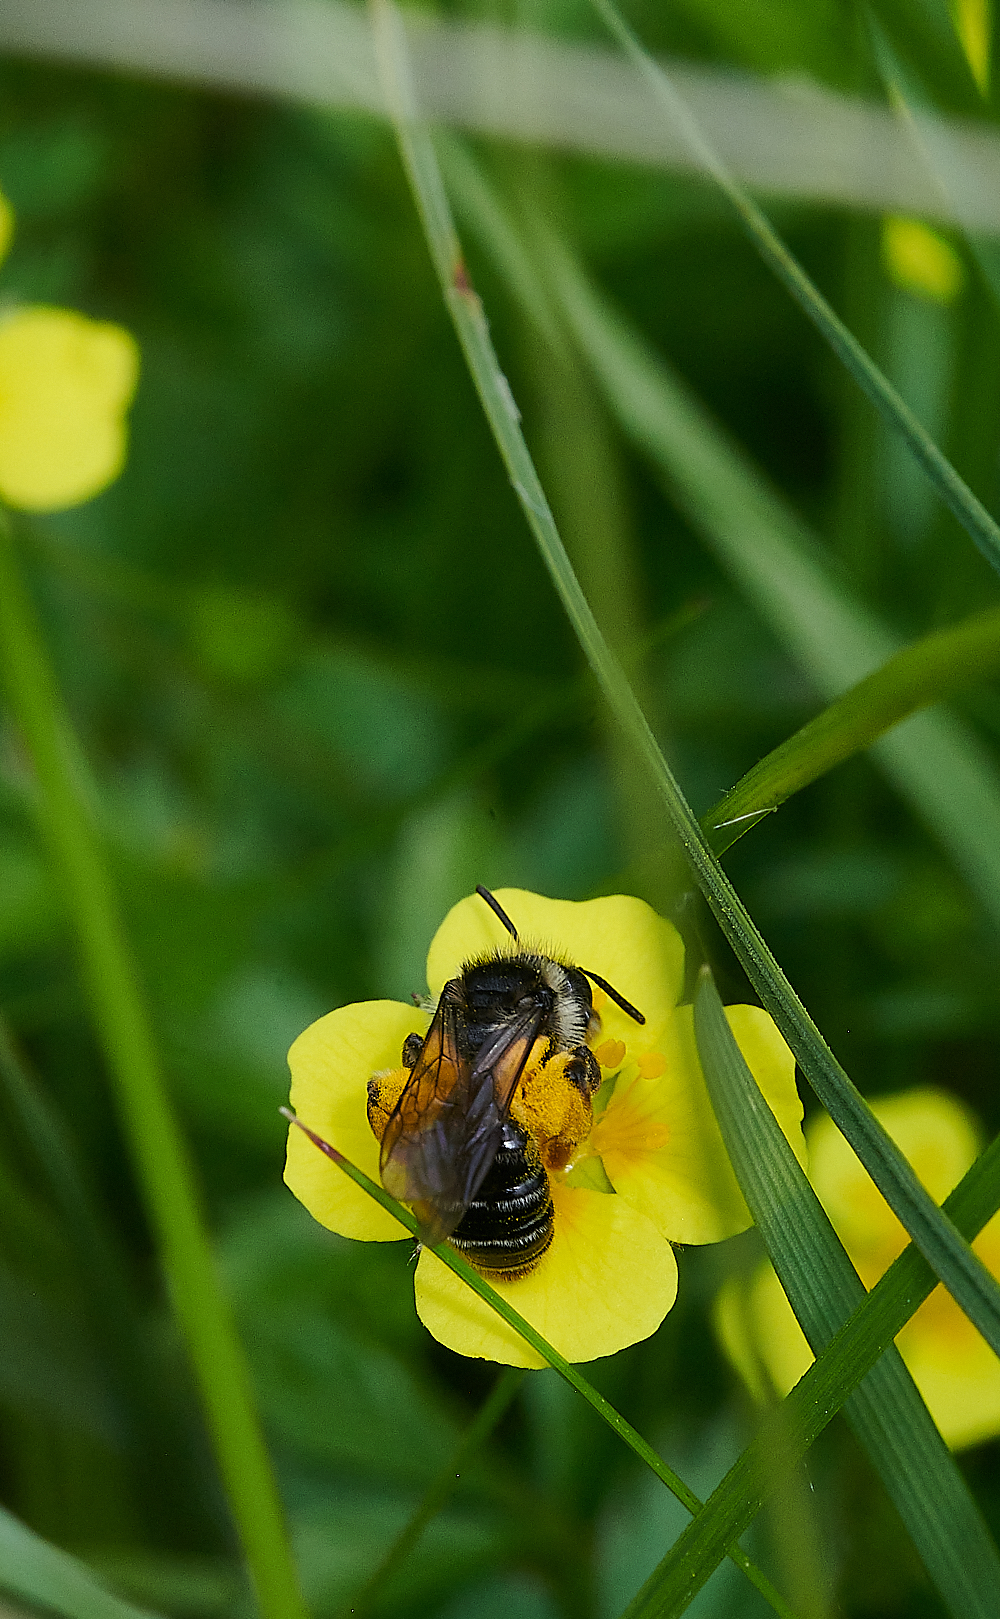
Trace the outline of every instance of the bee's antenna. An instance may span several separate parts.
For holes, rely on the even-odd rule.
[[[597,974],[581,967],[579,970],[595,984],[609,995],[614,1002],[630,1017],[640,1025],[644,1025],[646,1021],[644,1015],[633,1006],[604,979]]]
[[[492,893],[482,885],[477,885],[476,892],[484,899],[507,930],[516,943],[520,940],[516,929]]]

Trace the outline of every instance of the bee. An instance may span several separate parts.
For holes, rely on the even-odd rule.
[[[469,962],[442,989],[426,1036],[409,1035],[403,1045],[402,1065],[409,1073],[386,1121],[378,1074],[369,1084],[369,1119],[381,1140],[380,1171],[384,1187],[397,1199],[413,1206],[425,1244],[434,1245],[448,1237],[478,1270],[491,1279],[510,1280],[531,1270],[551,1244],[554,1205],[539,1142],[510,1115],[511,1101],[538,1040],[543,1041],[541,1066],[558,1058],[567,1082],[589,1101],[600,1082],[600,1070],[586,1037],[600,1026],[593,1009],[591,983],[598,985],[638,1024],[645,1017],[597,973],[521,947],[516,928],[493,895],[481,885],[476,889],[509,933],[513,945]]]

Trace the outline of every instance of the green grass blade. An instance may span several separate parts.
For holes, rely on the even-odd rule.
[[[980,681],[1000,667],[1000,610],[992,609],[926,637],[895,655],[873,675],[866,677],[759,762],[700,821],[715,852],[719,855],[770,811],[805,786],[856,753],[873,745],[886,731],[919,708],[932,704],[963,686]]]
[[[344,1619],[354,1615],[361,1616],[368,1612],[381,1589],[403,1564],[419,1540],[424,1530],[445,1504],[466,1464],[486,1442],[518,1393],[525,1375],[522,1369],[509,1367],[502,1370],[487,1398],[413,1514],[363,1586],[343,1609]]]
[[[899,61],[905,77],[912,80],[914,74],[930,88],[939,104],[960,115],[981,117],[987,109],[956,31],[954,15],[945,0],[926,0],[915,6],[909,0],[873,0],[862,8],[862,14],[877,20],[877,25]]]
[[[908,1246],[846,1322],[726,1476],[705,1506],[698,1509],[695,1496],[602,1396],[539,1335],[446,1242],[434,1252],[542,1355],[695,1515],[684,1535],[686,1553],[699,1568],[704,1559],[714,1567],[728,1554],[740,1565],[780,1614],[788,1608],[740,1550],[732,1536],[742,1534],[766,1500],[819,1435],[937,1283],[934,1272],[913,1244]],[[945,1207],[966,1239],[972,1239],[1000,1208],[1000,1140],[999,1136],[948,1197]],[[416,1237],[420,1234],[414,1216],[321,1138],[306,1130],[319,1149]]]
[[[647,53],[610,0],[591,0],[596,10],[656,94],[702,167],[728,199],[746,233],[769,268],[783,284],[891,428],[903,438],[939,496],[990,564],[1000,572],[1000,529],[898,393],[816,287],[753,200],[732,177],[705,138],[665,70]]]
[[[106,1218],[70,1130],[22,1058],[5,1016],[0,1012],[0,1091],[23,1140],[19,1151],[35,1158],[39,1175],[60,1218],[62,1234],[73,1255],[76,1275],[87,1282],[80,1294],[90,1320],[98,1352],[129,1413],[128,1421],[142,1441],[136,1446],[132,1487],[141,1493],[154,1482],[161,1502],[180,1504],[193,1488],[189,1413],[176,1408],[174,1396],[164,1391],[159,1360],[152,1350],[146,1322],[130,1290],[126,1262],[115,1231]]]
[[[845,1320],[867,1295],[859,1276],[761,1094],[735,1040],[708,970],[703,969],[695,1001],[695,1032],[713,1107],[740,1185],[784,1289],[815,1354],[827,1346]],[[895,1504],[930,1575],[953,1615],[1000,1615],[1000,1559],[955,1462],[944,1443],[896,1349],[889,1349],[844,1404],[844,1413]]]
[[[618,314],[605,304],[561,242],[535,222],[536,274],[548,280],[570,327],[624,429],[664,472],[674,497],[793,656],[827,698],[835,698],[898,653],[898,640],[839,584],[819,545],[783,500],[678,379]],[[1000,775],[978,739],[952,715],[926,712],[875,743],[875,760],[940,840],[999,929],[1000,925]],[[498,265],[505,261],[498,239],[511,230],[501,204],[458,142],[450,138],[443,143],[449,179],[472,226]]]
[[[839,1064],[781,970],[706,841],[654,737],[622,669],[605,642],[567,556],[520,427],[518,409],[496,357],[481,304],[468,280],[431,140],[417,119],[402,25],[390,0],[370,0],[378,58],[386,99],[447,305],[493,434],[532,533],[572,625],[618,724],[652,773],[675,834],[708,901],[760,995],[822,1101],[935,1271],[993,1348],[1000,1354],[1000,1287],[934,1203]]]
[[[932,1288],[936,1279],[919,1252],[910,1244],[871,1291],[761,1429],[669,1553],[677,1598],[687,1587],[676,1572],[684,1559],[690,1577],[700,1582],[720,1562],[730,1535],[742,1532],[840,1408],[845,1395],[856,1388]],[[969,1171],[944,1204],[959,1229],[971,1240],[1000,1207],[1000,1136]],[[652,1587],[666,1577],[667,1558],[649,1580]]]
[[[0,1589],[9,1595],[69,1619],[149,1619],[148,1613],[124,1601],[107,1590],[81,1561],[42,1539],[0,1506]]]
[[[833,589],[805,531],[743,458],[708,422],[703,411],[619,320],[607,314],[565,248],[548,232],[541,238],[534,262],[544,264],[571,328],[627,430],[656,458],[680,488],[686,505],[763,602],[775,608],[794,648],[829,680],[843,685],[887,659],[895,648],[887,632]],[[583,596],[539,488],[540,501],[525,502],[527,519],[592,668],[623,730],[651,770],[676,835],[721,926],[818,1095],[936,1271],[996,1351],[1000,1343],[1000,1288],[942,1215],[864,1103],[789,984],[708,846]],[[1000,922],[1000,791],[995,791],[992,773],[962,736],[932,715],[919,715],[877,745],[903,766],[904,779],[916,784],[924,815],[940,824],[959,851],[969,839],[968,862],[982,861]],[[494,415],[486,410],[508,465],[530,458],[509,411]],[[958,817],[951,793],[960,789],[977,813]],[[469,363],[497,365],[484,331],[485,352]]]
[[[164,1083],[149,1020],[84,787],[82,761],[51,670],[34,609],[23,582],[9,523],[0,515],[0,655],[10,708],[26,743],[37,779],[39,813],[77,937],[85,981],[173,1302],[186,1337],[226,1489],[265,1619],[303,1619],[304,1614],[273,1476],[254,1407],[244,1357],[217,1276],[188,1158]]]
[[[662,469],[678,502],[798,662],[828,698],[836,696],[889,660],[900,648],[892,634],[839,584],[808,530],[660,359],[653,355],[623,319],[607,307],[561,244],[547,232],[540,240],[540,252],[578,342],[594,368],[623,427]],[[874,745],[875,758],[948,851],[996,925],[1000,927],[1000,776],[979,740],[951,715],[927,713],[913,716]]]
[[[623,1417],[554,1347],[501,1296],[446,1240],[434,1248],[432,1252],[530,1345],[595,1411],[620,1439],[643,1461],[690,1512],[696,1513],[702,1504],[697,1496]],[[400,1204],[328,1142],[299,1121],[289,1109],[281,1108],[281,1113],[300,1128],[321,1151],[373,1199],[394,1216],[419,1242],[421,1233],[418,1222],[409,1209]],[[767,1578],[736,1545],[723,1549],[763,1595],[777,1614],[793,1619],[785,1602]]]

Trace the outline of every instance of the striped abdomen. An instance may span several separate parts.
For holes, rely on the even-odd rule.
[[[553,1205],[547,1176],[534,1144],[520,1128],[509,1119],[505,1122],[503,1143],[491,1167],[449,1240],[487,1280],[511,1280],[530,1271],[549,1247],[553,1232]]]

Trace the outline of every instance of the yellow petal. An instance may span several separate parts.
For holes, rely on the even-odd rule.
[[[368,1078],[380,1070],[398,1066],[403,1041],[410,1032],[426,1032],[427,1017],[416,1008],[387,1000],[349,1005],[336,1010],[311,1025],[293,1044],[288,1057],[292,1078],[290,1105],[299,1118],[378,1183],[379,1146],[369,1126],[366,1108]],[[409,1233],[354,1183],[294,1125],[290,1127],[284,1181],[319,1223],[345,1236],[370,1240],[395,1240]]]
[[[667,1063],[660,1077],[643,1078],[634,1065],[626,1065],[608,1104],[595,1125],[590,1142],[620,1196],[635,1204],[672,1242],[709,1243],[746,1229],[752,1222],[727,1156],[708,1096],[694,1038],[692,1007],[680,1007],[656,1037]],[[801,1128],[802,1106],[795,1083],[794,1060],[768,1013],[757,1007],[732,1006],[725,1012],[749,1067],[800,1162],[805,1163],[806,1151]]]
[[[946,1442],[955,1450],[1000,1435],[1000,1360],[948,1293],[939,1285],[896,1339],[898,1347]],[[972,1245],[994,1276],[1000,1274],[1000,1215],[995,1216]]]
[[[0,324],[0,496],[10,505],[30,510],[58,510],[92,498],[118,475],[124,463],[126,444],[124,413],[134,391],[138,375],[138,349],[130,334],[118,326],[94,322],[69,310],[33,307],[18,311]]]
[[[1000,1432],[1000,1362],[984,1339],[972,1328],[972,1339],[957,1363],[943,1359],[936,1345],[918,1334],[907,1344],[904,1359],[944,1439],[951,1449],[958,1450],[997,1436]]]
[[[613,896],[582,902],[553,900],[519,889],[498,889],[494,895],[518,930],[522,945],[598,973],[646,1016],[648,1026],[657,1026],[669,1017],[682,986],[684,951],[678,931],[641,900],[627,896]],[[428,986],[433,997],[470,959],[511,944],[510,936],[480,895],[464,898],[448,913],[431,944],[427,964]],[[598,990],[594,997],[602,1018],[602,1037],[623,1040],[629,1048],[644,1049],[644,1031]]]
[[[810,1178],[839,1235],[870,1286],[906,1244],[906,1234],[847,1142],[829,1117],[823,1113],[812,1122],[808,1131]],[[870,1101],[871,1110],[896,1142],[935,1201],[941,1203],[977,1157],[981,1135],[969,1110],[953,1095],[928,1087],[919,1087],[900,1094]]]
[[[726,1280],[716,1296],[712,1309],[712,1322],[722,1348],[741,1378],[753,1400],[760,1405],[768,1403],[771,1392],[758,1349],[756,1323],[751,1294],[743,1277],[734,1274]]]
[[[897,1336],[897,1346],[946,1442],[954,1449],[1000,1434],[1000,1362],[952,1298],[939,1285]],[[906,1235],[846,1142],[826,1115],[809,1126],[811,1178],[865,1283],[872,1286],[903,1245]],[[931,1193],[940,1202],[973,1161],[979,1145],[979,1132],[971,1113],[958,1099],[937,1090],[922,1088],[870,1102],[871,1108],[906,1155]],[[755,1345],[779,1393],[785,1395],[811,1363],[812,1355],[772,1268],[765,1264],[751,1283],[749,1313]],[[997,1214],[972,1245],[992,1274],[1000,1276],[1000,1218]]]
[[[750,1285],[749,1314],[754,1325],[755,1346],[778,1392],[786,1395],[812,1363],[814,1357],[775,1272],[768,1262],[758,1270]]]
[[[898,1335],[897,1347],[946,1443],[954,1450],[1000,1435],[1000,1361],[951,1297],[939,1285]],[[773,1269],[767,1264],[756,1275],[751,1286],[749,1316],[754,1347],[765,1364],[779,1394],[787,1394],[814,1359]],[[997,1215],[974,1245],[994,1275],[1000,1273],[1000,1219]],[[747,1375],[740,1345],[722,1340],[741,1375]]]
[[[497,1291],[570,1361],[580,1362],[611,1354],[652,1334],[673,1304],[678,1283],[674,1253],[649,1222],[617,1196],[554,1185],[555,1225],[552,1245],[534,1271],[516,1281],[495,1284]],[[416,1274],[417,1313],[436,1339],[459,1353],[515,1366],[540,1367],[546,1363],[429,1250],[422,1250]]]

